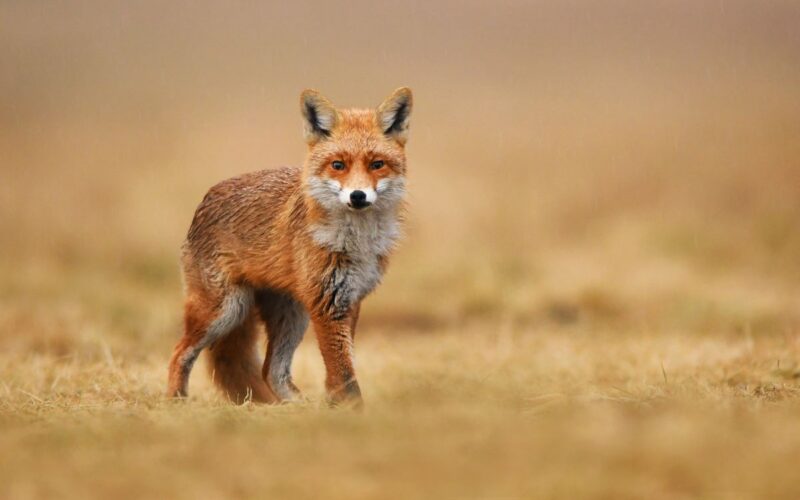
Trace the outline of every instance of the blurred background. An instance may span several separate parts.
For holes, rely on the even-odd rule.
[[[303,87],[317,88],[340,106],[375,106],[398,85],[412,86],[416,95],[409,152],[411,204],[406,238],[383,285],[364,312],[364,323],[426,330],[444,323],[500,316],[516,322],[570,324],[588,320],[675,327],[774,330],[797,324],[800,263],[800,9],[794,1],[634,2],[318,2],[3,2],[0,6],[0,138],[1,330],[0,343],[31,347],[32,337],[15,334],[23,329],[68,345],[84,336],[87,317],[121,335],[166,346],[179,326],[180,281],[177,256],[195,207],[211,184],[242,172],[302,162],[304,152],[297,98]]]
[[[543,497],[662,498],[798,498],[800,367],[800,1],[413,1],[398,2],[0,1],[0,450],[0,497],[154,498],[298,497],[383,498]],[[309,399],[282,407],[232,406],[217,396],[203,370],[194,370],[191,401],[180,405],[163,397],[167,360],[182,328],[179,251],[195,209],[210,185],[243,172],[302,163],[305,154],[298,100],[303,88],[317,88],[339,106],[373,107],[398,86],[411,86],[415,99],[409,146],[410,207],[405,237],[380,288],[364,302],[359,329],[358,369],[369,418],[324,410],[323,367],[312,335],[307,335],[295,361],[294,377]]]

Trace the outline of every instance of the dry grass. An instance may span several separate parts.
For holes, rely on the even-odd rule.
[[[62,7],[16,1],[0,6],[0,124],[0,498],[56,497],[490,498],[799,498],[796,465],[800,456],[800,101],[800,10],[794,2],[634,2],[498,3],[490,9],[478,2],[400,4],[304,5],[156,5],[90,1]],[[382,287],[366,302],[357,347],[359,375],[368,407],[363,415],[331,410],[322,403],[322,365],[311,334],[300,349],[295,374],[309,400],[285,407],[233,406],[217,398],[202,368],[195,372],[190,401],[180,404],[163,398],[167,357],[180,329],[180,288],[176,254],[195,206],[208,186],[224,177],[263,166],[298,162],[303,155],[296,98],[301,88],[314,85],[342,104],[372,104],[401,83],[415,88],[408,235]]]
[[[666,498],[692,496],[716,498],[793,497],[799,494],[793,465],[800,451],[800,433],[795,426],[798,412],[800,343],[797,336],[695,336],[676,333],[618,333],[601,328],[535,329],[477,324],[423,334],[392,337],[374,332],[359,344],[359,367],[369,405],[364,415],[326,409],[320,402],[322,372],[314,345],[306,342],[298,356],[297,377],[310,397],[306,403],[279,407],[232,406],[216,398],[207,381],[199,377],[194,382],[195,397],[185,404],[163,399],[164,356],[156,353],[135,361],[100,346],[81,355],[31,354],[2,360],[2,428],[0,446],[7,451],[0,459],[3,497],[73,496],[82,497],[320,497],[346,498],[457,497],[569,497],[584,496]]]

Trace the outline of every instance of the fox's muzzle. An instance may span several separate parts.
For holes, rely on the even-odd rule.
[[[370,206],[371,202],[367,198],[367,193],[361,190],[355,190],[350,193],[348,205],[353,208],[357,209],[361,209]]]

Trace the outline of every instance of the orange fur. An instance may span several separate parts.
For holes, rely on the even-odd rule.
[[[301,100],[309,149],[302,169],[287,168],[249,173],[222,182],[211,188],[197,209],[184,246],[182,259],[186,290],[185,329],[170,362],[169,395],[185,397],[192,363],[201,350],[210,346],[213,379],[232,400],[279,401],[297,393],[289,372],[292,354],[309,318],[314,328],[326,368],[326,385],[331,402],[360,404],[361,396],[352,361],[353,338],[361,300],[376,286],[387,264],[402,210],[403,181],[406,171],[405,145],[412,102],[410,90],[401,87],[375,110],[336,109],[316,91],[304,91]],[[259,318],[267,325],[269,344],[267,356],[260,370],[253,357]],[[375,203],[358,211],[346,196],[353,190],[366,190]]]

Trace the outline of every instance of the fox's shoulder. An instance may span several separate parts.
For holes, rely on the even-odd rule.
[[[290,195],[301,190],[301,169],[294,167],[283,167],[274,169],[268,169],[245,173],[221,181],[214,185],[208,190],[201,203],[201,207],[205,205],[223,203],[227,201],[234,202],[243,202],[257,198],[279,196],[284,199]]]
[[[254,226],[273,223],[288,206],[302,205],[298,201],[302,192],[300,168],[283,167],[241,174],[218,183],[211,187],[197,208],[189,230],[188,241],[204,241],[207,236],[215,231],[232,231],[245,234]]]

